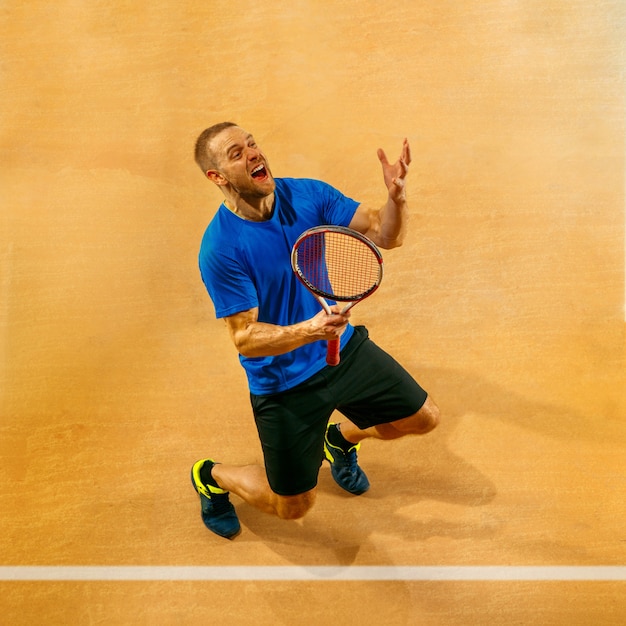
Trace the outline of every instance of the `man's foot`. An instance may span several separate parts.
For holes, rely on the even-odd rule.
[[[340,487],[352,494],[359,495],[367,491],[370,485],[366,475],[358,465],[357,458],[357,452],[360,447],[360,443],[352,444],[344,439],[336,424],[330,422],[327,427],[324,444],[325,457],[329,461],[333,478]]]
[[[229,500],[229,492],[218,487],[214,480],[212,485],[206,481],[207,471],[210,477],[210,470],[216,462],[209,459],[196,461],[191,470],[191,479],[193,486],[200,498],[202,519],[207,528],[221,537],[231,539],[238,535],[241,529],[237,515],[233,506]],[[205,481],[199,476],[202,469],[205,477]]]

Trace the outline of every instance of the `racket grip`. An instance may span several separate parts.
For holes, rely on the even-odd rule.
[[[334,339],[327,342],[327,350],[326,363],[330,366],[335,366],[339,364],[340,360],[340,339]]]

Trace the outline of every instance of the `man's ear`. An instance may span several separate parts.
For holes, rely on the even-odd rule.
[[[214,183],[219,186],[225,186],[228,182],[220,172],[216,170],[207,170],[205,173],[208,179]]]

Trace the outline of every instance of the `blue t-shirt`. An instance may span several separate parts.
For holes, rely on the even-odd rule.
[[[285,179],[277,178],[276,182],[274,211],[269,221],[257,222],[242,219],[222,204],[206,230],[200,247],[199,264],[202,278],[214,305],[217,318],[223,318],[258,306],[258,321],[283,326],[294,324],[313,317],[321,308],[316,298],[301,284],[292,271],[290,260],[292,247],[298,237],[308,228],[325,224],[348,226],[359,204],[345,196],[328,184],[310,179]],[[308,379],[326,365],[326,341],[316,341],[281,355],[251,358],[240,355],[240,360],[246,372],[250,391],[259,396],[286,390]],[[341,346],[346,345],[354,329],[349,325],[341,337]]]

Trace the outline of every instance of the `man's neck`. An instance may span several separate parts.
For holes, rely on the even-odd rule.
[[[224,203],[228,209],[240,217],[247,220],[260,222],[270,219],[272,215],[274,206],[274,192],[254,203],[249,202],[243,198],[239,196],[235,198],[227,198]]]

